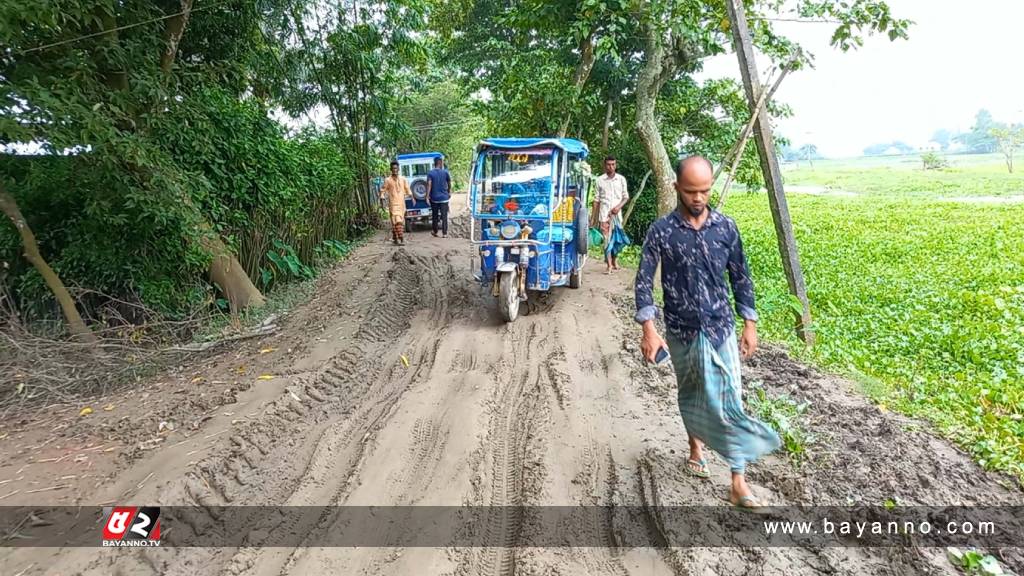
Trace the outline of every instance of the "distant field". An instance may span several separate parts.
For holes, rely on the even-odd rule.
[[[1024,158],[1020,158],[1022,165],[1014,175],[1008,173],[1001,155],[963,155],[946,157],[951,167],[947,169],[923,171],[919,156],[883,157],[814,161],[813,169],[807,162],[785,165],[784,170],[786,183],[800,185],[817,185],[839,190],[861,193],[931,198],[977,196],[1001,196],[1024,195]]]
[[[763,335],[770,340],[788,343],[796,354],[831,369],[849,374],[866,384],[866,390],[885,408],[928,418],[987,467],[1007,471],[1024,480],[1024,202],[1005,203],[982,197],[1010,198],[1024,194],[1024,174],[1008,175],[998,156],[951,157],[950,171],[923,171],[915,158],[877,158],[815,162],[813,169],[805,163],[783,169],[787,187],[806,191],[788,195],[818,338],[818,346],[806,352],[795,338],[791,311],[766,195],[739,191],[731,195],[724,211],[738,221],[755,277]],[[828,189],[853,193],[833,194]]]
[[[890,408],[927,417],[988,467],[1009,471],[1024,479],[1024,203],[943,201],[947,198],[1024,195],[1024,174],[1009,175],[996,157],[951,158],[954,167],[948,171],[924,171],[907,159],[874,159],[815,162],[815,166],[786,167],[786,184],[827,186],[859,193],[855,196],[788,195],[818,336],[818,345],[805,356],[826,366],[860,376],[875,397]],[[789,300],[765,195],[740,193],[731,196],[725,211],[739,221],[756,281],[766,337],[795,344]]]

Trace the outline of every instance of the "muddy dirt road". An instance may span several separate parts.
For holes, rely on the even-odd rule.
[[[534,312],[509,325],[500,322],[492,296],[472,282],[468,241],[415,232],[400,249],[378,237],[321,280],[315,297],[283,318],[281,333],[212,355],[199,369],[183,369],[124,401],[130,416],[65,429],[64,453],[75,454],[84,444],[110,442],[121,456],[97,461],[96,482],[71,483],[72,489],[11,497],[5,504],[295,505],[641,505],[652,500],[673,505],[724,505],[728,466],[712,455],[712,483],[682,474],[686,437],[675,406],[674,384],[668,372],[641,364],[631,312],[630,273],[605,276],[592,263],[581,290],[555,290]],[[0,557],[1,574],[154,574],[281,575],[332,574],[460,575],[553,574],[955,574],[941,549],[738,549],[486,548],[250,548],[225,549],[7,549]],[[807,425],[817,437],[799,468],[784,455],[773,455],[749,470],[753,490],[770,504],[878,504],[890,498],[901,504],[1024,503],[1021,487],[1003,477],[986,473],[923,425],[880,410],[861,397],[849,383],[796,364],[779,351],[767,347],[745,368],[747,380],[811,403]],[[14,448],[34,440],[29,431],[6,440],[0,478],[33,473],[77,475],[74,460],[25,464]],[[528,518],[508,517],[522,543],[531,539]],[[255,523],[250,542],[289,527]],[[310,545],[339,519],[326,516],[308,534]],[[608,525],[576,526],[594,532],[594,541],[611,543]],[[1021,565],[1020,551],[1001,551],[1007,565]],[[149,444],[138,428],[164,439]]]

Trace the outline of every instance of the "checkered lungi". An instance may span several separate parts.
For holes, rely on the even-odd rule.
[[[678,405],[688,435],[699,439],[725,459],[733,472],[744,473],[745,465],[782,446],[780,438],[772,429],[744,412],[741,394],[741,375],[738,346],[735,335],[730,335],[723,344],[716,349],[704,334],[700,333],[691,343],[685,345],[670,333],[667,338],[678,384]]]

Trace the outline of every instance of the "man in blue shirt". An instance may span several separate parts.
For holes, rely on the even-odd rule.
[[[740,356],[747,359],[757,350],[756,314],[753,285],[736,223],[730,218],[706,206],[713,183],[713,167],[704,157],[691,157],[679,162],[675,186],[679,199],[678,209],[652,223],[645,239],[635,285],[636,321],[644,326],[641,347],[644,357],[653,362],[660,348],[668,346],[677,377],[679,408],[689,437],[690,453],[685,469],[702,478],[710,477],[702,450],[705,443],[729,462],[732,474],[730,500],[735,506],[760,507],[745,481],[745,465],[778,448],[781,443],[777,433],[744,413],[741,395]],[[654,322],[658,310],[653,297],[654,275],[660,262],[668,343],[658,333]],[[737,313],[743,318],[744,326],[737,346],[734,315],[729,307],[728,274]]]
[[[443,166],[443,158],[437,157],[434,161],[434,168],[427,173],[427,201],[431,208],[432,222],[432,236],[437,237],[439,226],[439,220],[444,239],[448,237],[448,217],[451,183],[450,173]]]

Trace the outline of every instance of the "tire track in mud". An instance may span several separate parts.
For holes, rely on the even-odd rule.
[[[362,316],[362,323],[341,350],[316,372],[295,378],[284,394],[265,407],[257,417],[234,428],[216,452],[201,459],[193,470],[165,488],[162,502],[201,506],[208,510],[208,521],[199,518],[188,528],[197,535],[215,526],[214,507],[225,505],[326,505],[341,502],[357,472],[368,445],[407,386],[432,365],[440,340],[435,332],[425,342],[405,338],[412,316],[425,308],[432,323],[449,321],[451,306],[471,296],[445,256],[424,257],[399,249],[383,262],[368,262],[383,268],[381,282],[367,282],[357,288],[348,302],[338,302],[352,314]],[[159,574],[194,574],[198,565],[204,573],[212,573],[221,565],[225,574],[276,574],[286,565],[288,554],[276,549],[254,548],[272,543],[274,536],[296,528],[252,517],[245,549],[146,549],[135,554],[145,565],[160,566]],[[400,345],[410,345],[412,371],[399,361]],[[319,527],[330,525],[330,518],[321,518],[309,535],[314,539]],[[358,308],[368,302],[368,310]]]
[[[496,369],[497,377],[495,392],[489,403],[490,419],[485,442],[472,457],[478,470],[469,504],[478,506],[507,507],[508,513],[499,518],[489,514],[483,537],[486,543],[501,541],[504,546],[456,550],[458,565],[454,573],[490,576],[514,575],[517,549],[526,521],[519,507],[528,505],[541,489],[545,472],[538,457],[549,415],[549,410],[546,396],[550,388],[544,381],[546,373],[539,365],[526,362],[530,356],[542,354],[550,348],[550,336],[543,335],[538,322],[507,325],[511,342]]]
[[[392,257],[401,261],[389,270],[382,293],[387,297],[375,300],[367,321],[361,325],[355,336],[356,345],[341,355],[333,367],[325,372],[327,381],[338,380],[349,387],[349,397],[358,403],[348,420],[336,422],[322,434],[316,444],[315,457],[302,471],[301,482],[288,497],[287,505],[320,505],[335,506],[342,503],[355,484],[373,438],[391,416],[393,408],[410,385],[431,369],[442,339],[430,337],[404,342],[400,336],[409,329],[411,315],[420,308],[428,309],[431,321],[447,321],[450,303],[462,300],[451,288],[458,285],[452,266],[443,258],[426,258],[400,250]],[[226,573],[232,574],[275,574],[286,571],[295,563],[299,550],[245,549],[237,554]],[[337,521],[337,513],[329,509],[306,532],[304,542],[314,542]],[[406,345],[414,350],[411,358],[400,352]],[[403,368],[405,361],[398,363],[399,355],[414,369]],[[270,533],[292,527],[274,526]]]

